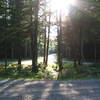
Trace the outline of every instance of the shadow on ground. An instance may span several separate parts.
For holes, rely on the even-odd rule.
[[[17,80],[9,81],[11,80],[7,80],[3,81],[0,81],[0,100],[100,100],[100,80],[95,80],[73,81],[67,81],[69,82],[65,81],[27,81]]]

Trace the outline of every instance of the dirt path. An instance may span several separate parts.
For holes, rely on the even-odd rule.
[[[0,100],[100,100],[100,80],[92,80],[76,81],[31,81],[15,80],[12,81],[8,80],[3,80],[5,81],[0,81]]]

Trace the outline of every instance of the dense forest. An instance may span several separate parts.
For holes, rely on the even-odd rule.
[[[20,69],[21,65],[22,59],[31,59],[32,61],[31,71],[34,72],[38,72],[41,65],[45,70],[48,65],[49,61],[48,62],[48,57],[50,53],[56,53],[57,55],[57,65],[59,66],[59,70],[57,71],[61,72],[63,68],[63,59],[69,60],[74,62],[74,67],[81,65],[85,62],[91,62],[95,63],[100,61],[100,1],[98,0],[76,0],[76,4],[70,3],[71,4],[67,6],[69,10],[67,15],[67,12],[63,9],[65,8],[52,10],[53,8],[51,2],[51,0],[0,0],[0,61],[4,61],[5,66],[5,70],[8,65],[8,60],[12,60],[17,59],[18,65],[18,69]],[[38,63],[38,57],[42,55],[43,59],[42,65]],[[50,35],[54,34],[54,38]]]

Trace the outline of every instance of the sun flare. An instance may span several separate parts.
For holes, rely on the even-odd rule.
[[[68,8],[71,6],[69,5],[75,5],[76,4],[76,0],[51,0],[51,8],[53,11],[57,11],[62,10],[63,12],[67,12],[65,11],[69,9]]]

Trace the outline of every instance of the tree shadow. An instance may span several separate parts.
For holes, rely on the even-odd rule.
[[[0,86],[2,86],[11,82],[11,80],[4,80],[0,81]]]
[[[66,96],[66,91],[62,91],[60,88],[60,84],[58,83],[54,83],[52,88],[49,93],[49,96],[44,100],[69,100],[70,98]]]
[[[6,96],[10,96],[9,90],[10,92],[15,86],[19,84],[23,84],[24,82],[25,81],[17,80],[9,80],[8,84],[6,81],[5,85],[1,85],[5,88],[2,89],[1,87],[0,96],[2,95]]]
[[[32,100],[41,100],[41,96],[44,92],[44,91],[47,87],[46,86],[46,82],[44,81],[35,81],[33,82],[29,85],[28,85],[25,87],[26,93],[23,94],[25,100],[29,100],[27,99]]]
[[[46,87],[45,85],[46,85],[44,81],[26,81],[18,80],[15,80],[11,81],[11,82],[6,85],[8,86],[4,86],[6,87],[0,91],[0,100],[32,100],[32,99],[36,100],[40,100],[41,98],[41,96],[43,92]]]
[[[1,92],[0,93],[0,100],[100,100],[100,80],[89,80],[91,81],[85,80],[87,81],[11,81],[13,82],[9,84],[7,88],[6,88]]]
[[[53,86],[50,92],[49,91],[49,96],[44,100],[100,100],[100,94],[99,96],[100,92],[100,81],[92,80],[88,81],[89,80],[84,81],[73,81],[65,82],[67,81],[53,84]]]
[[[12,96],[14,97],[0,97],[0,100],[23,100],[22,97],[23,96],[14,96],[16,97]]]

